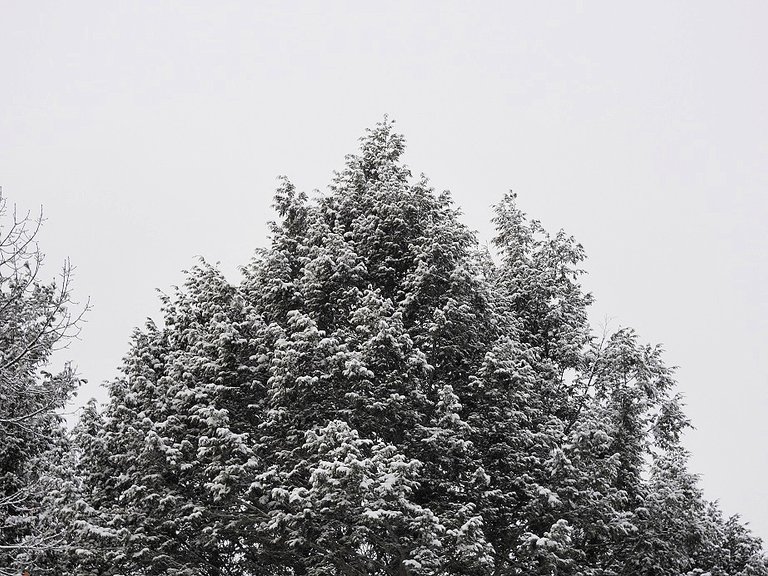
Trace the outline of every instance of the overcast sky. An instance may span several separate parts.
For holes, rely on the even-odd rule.
[[[596,296],[592,319],[636,328],[644,340],[664,343],[697,429],[685,438],[708,498],[719,498],[727,513],[740,512],[764,538],[768,537],[768,498],[765,494],[768,391],[768,232],[768,3],[762,2],[328,2],[0,2],[0,184],[9,200],[29,209],[43,204],[48,221],[41,236],[50,276],[67,256],[77,265],[76,294],[94,304],[81,340],[56,361],[70,357],[89,381],[78,400],[106,396],[97,384],[114,377],[132,329],[158,310],[157,288],[168,290],[199,255],[220,263],[232,280],[256,247],[266,245],[266,226],[277,175],[286,174],[303,190],[324,189],[362,133],[388,113],[408,140],[406,160],[416,174],[426,172],[437,189],[449,188],[483,242],[491,238],[491,207],[508,188],[518,192],[521,207],[551,229],[565,228],[582,242],[588,254],[586,287]]]

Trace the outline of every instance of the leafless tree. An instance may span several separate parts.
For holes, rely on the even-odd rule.
[[[80,305],[73,300],[71,290],[73,267],[67,259],[57,278],[47,282],[40,280],[44,256],[38,244],[38,236],[44,221],[42,209],[36,214],[29,212],[19,213],[15,206],[11,207],[0,189],[0,567],[18,551],[33,521],[39,479],[30,467],[55,443],[56,429],[61,427],[61,417],[57,412],[64,408],[78,384],[78,378],[69,364],[56,375],[44,370],[53,352],[67,346],[80,332],[88,303]]]

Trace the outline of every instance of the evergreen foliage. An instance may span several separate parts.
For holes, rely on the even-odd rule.
[[[735,518],[724,518],[716,504],[704,501],[679,440],[688,423],[660,347],[643,344],[631,329],[595,335],[586,318],[592,298],[580,287],[584,249],[564,232],[552,235],[518,208],[515,196],[508,193],[496,207],[494,258],[463,225],[448,193],[435,194],[424,177],[414,178],[401,160],[405,143],[387,119],[369,131],[325,194],[311,200],[284,178],[277,192],[270,247],[256,253],[239,285],[231,285],[216,268],[202,262],[188,272],[186,284],[162,300],[163,321],[136,332],[119,377],[110,384],[110,401],[102,411],[91,405],[58,458],[69,463],[50,496],[51,513],[41,523],[65,533],[69,548],[36,558],[39,572],[100,575],[253,576],[388,575],[397,576],[616,575],[768,575],[760,541]]]

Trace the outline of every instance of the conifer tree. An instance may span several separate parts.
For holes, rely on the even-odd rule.
[[[584,249],[563,231],[552,235],[518,208],[515,195],[507,194],[496,208],[496,258],[479,248],[475,235],[463,225],[448,193],[436,194],[425,177],[414,178],[402,159],[406,143],[388,119],[368,131],[324,195],[311,199],[282,178],[274,201],[277,219],[271,226],[271,244],[243,268],[243,282],[231,285],[216,268],[203,263],[190,270],[186,284],[162,300],[163,323],[137,331],[120,376],[110,386],[110,402],[102,412],[89,409],[73,440],[76,473],[71,537],[79,552],[71,561],[82,574],[264,575],[501,576],[526,574],[590,576],[767,573],[759,541],[736,519],[725,520],[716,506],[705,501],[688,467],[680,436],[688,424],[660,347],[645,345],[630,328],[597,337],[586,320],[592,297],[580,287]]]

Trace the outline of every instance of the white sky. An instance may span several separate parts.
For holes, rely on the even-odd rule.
[[[302,189],[324,188],[363,132],[389,112],[409,141],[407,161],[415,173],[426,172],[438,189],[449,188],[483,241],[491,238],[490,207],[510,187],[519,193],[521,206],[550,229],[565,228],[583,243],[589,256],[587,286],[597,297],[592,318],[636,327],[645,340],[664,343],[697,429],[686,437],[708,498],[719,498],[728,513],[741,512],[761,536],[768,537],[768,499],[765,494],[768,387],[768,263],[768,65],[768,4],[764,2],[326,2],[0,2],[0,183],[9,199],[28,209],[44,204],[48,221],[42,237],[51,276],[67,255],[78,266],[76,292],[95,305],[81,340],[67,352],[90,382],[80,396],[105,398],[97,384],[114,376],[132,329],[158,310],[155,288],[169,289],[199,254],[233,272],[265,239],[276,175],[286,174]]]

